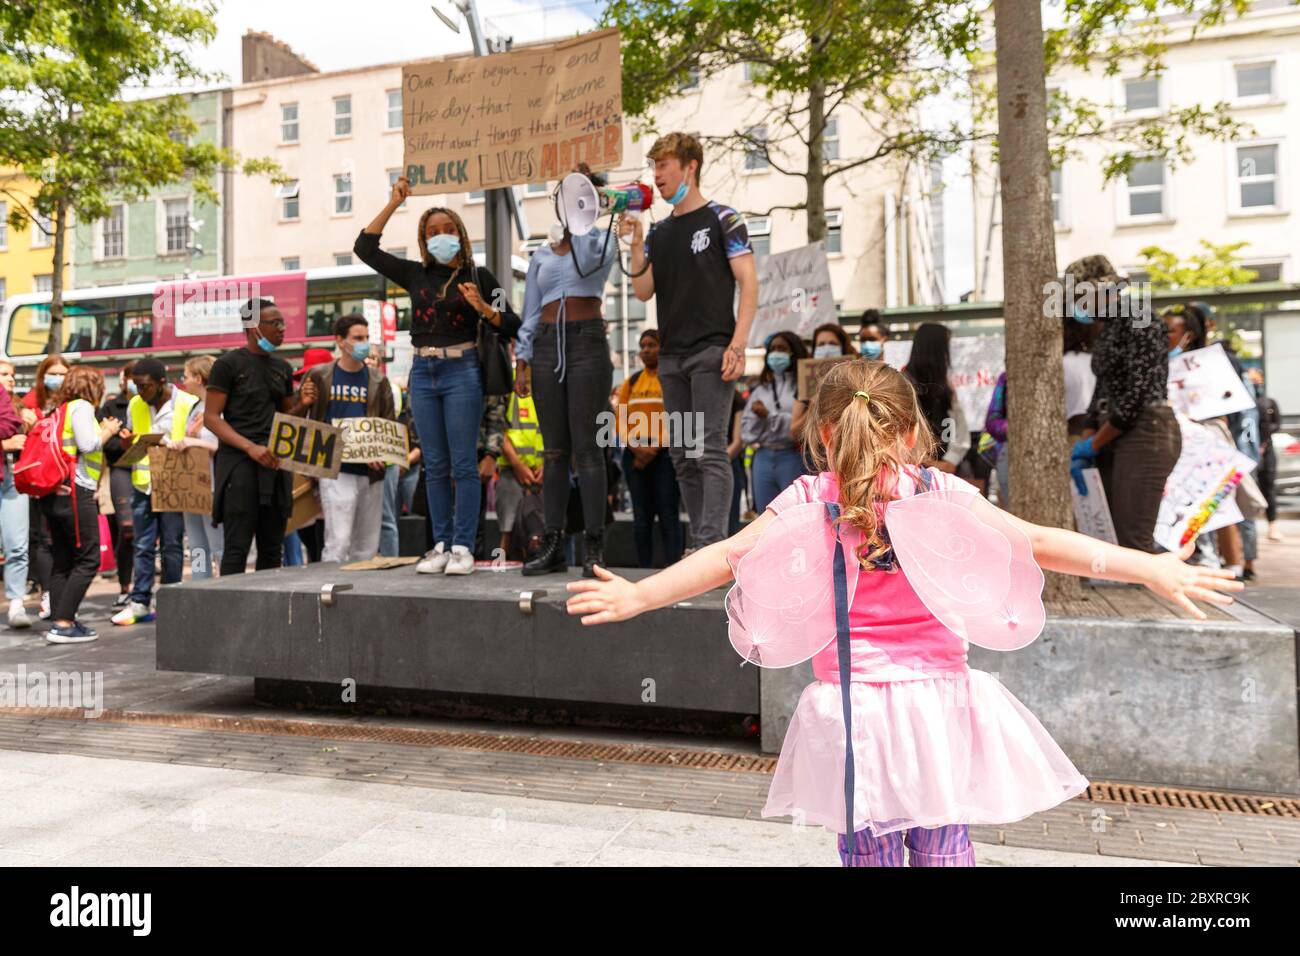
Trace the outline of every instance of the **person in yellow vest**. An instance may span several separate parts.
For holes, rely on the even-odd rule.
[[[151,500],[152,486],[148,456],[132,466],[132,520],[134,531],[134,565],[131,595],[126,607],[112,617],[114,625],[127,626],[155,619],[151,607],[157,553],[161,544],[163,585],[181,582],[183,571],[185,521],[182,512],[154,512]],[[135,364],[131,375],[138,391],[128,405],[128,435],[161,434],[168,443],[183,443],[190,416],[198,402],[198,398],[168,383],[166,369],[162,361],[146,357]]]
[[[61,439],[64,453],[76,460],[71,483],[38,500],[50,532],[53,563],[50,581],[51,619],[53,625],[45,636],[50,643],[78,643],[96,640],[97,633],[76,620],[77,611],[100,566],[99,511],[96,492],[103,469],[103,443],[121,430],[121,423],[111,416],[97,423],[95,412],[103,397],[104,387],[103,375],[99,370],[86,366],[72,366],[67,372],[56,397],[56,403],[66,406]]]
[[[503,553],[509,553],[512,534],[525,494],[542,494],[544,444],[532,396],[522,397],[512,392],[506,413],[506,427],[502,454],[498,456],[498,475],[496,489],[496,509]]]

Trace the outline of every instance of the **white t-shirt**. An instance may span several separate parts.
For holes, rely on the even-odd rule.
[[[1096,378],[1091,368],[1092,354],[1085,352],[1068,352],[1063,355],[1064,369],[1065,403],[1067,418],[1083,414],[1088,410],[1096,384]]]

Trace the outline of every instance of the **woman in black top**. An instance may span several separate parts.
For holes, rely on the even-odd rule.
[[[426,210],[418,223],[419,262],[398,258],[379,249],[380,235],[389,218],[411,193],[407,178],[398,178],[387,205],[358,237],[353,249],[360,260],[407,291],[411,305],[411,339],[416,352],[409,379],[409,397],[425,463],[426,491],[435,545],[416,568],[422,573],[468,574],[474,569],[473,549],[482,490],[477,469],[476,445],[484,400],[482,371],[476,345],[480,321],[486,321],[510,338],[516,336],[520,323],[492,273],[474,264],[472,249],[464,224],[453,210],[436,207]]]
[[[1065,273],[1073,279],[1075,299],[1065,304],[1078,321],[1102,323],[1093,347],[1092,369],[1097,379],[1084,434],[1071,451],[1071,469],[1075,474],[1097,462],[1110,508],[1119,545],[1153,553],[1161,550],[1154,541],[1154,530],[1166,479],[1176,463],[1181,450],[1181,433],[1168,399],[1168,334],[1165,326],[1124,292],[1125,283],[1104,256],[1092,255],[1070,264]]]
[[[917,326],[904,372],[915,389],[919,406],[934,438],[934,458],[925,463],[948,473],[955,473],[970,447],[970,434],[962,408],[951,382],[950,329],[937,323],[927,322]]]

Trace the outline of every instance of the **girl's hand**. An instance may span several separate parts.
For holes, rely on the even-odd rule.
[[[1195,551],[1194,539],[1178,555],[1171,552],[1150,556],[1150,569],[1143,582],[1154,593],[1175,603],[1198,619],[1206,619],[1207,615],[1192,603],[1192,599],[1224,605],[1233,603],[1233,599],[1221,591],[1242,591],[1245,585],[1235,579],[1232,571],[1225,569],[1209,569],[1184,563]]]
[[[593,625],[627,620],[641,613],[645,608],[634,583],[613,573],[597,564],[594,568],[597,580],[587,579],[568,583],[567,590],[574,595],[567,600],[567,612],[574,616],[583,615],[580,622],[584,625]]]

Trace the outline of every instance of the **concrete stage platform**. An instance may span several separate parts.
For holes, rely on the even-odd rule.
[[[466,578],[416,574],[412,567],[378,571],[341,571],[334,565],[321,564],[160,588],[158,593],[157,669],[255,678],[259,699],[310,706],[739,735],[761,728],[762,750],[778,751],[799,694],[811,678],[810,665],[776,672],[742,665],[727,641],[722,589],[622,624],[586,629],[564,612],[565,586],[579,571],[525,579],[517,570],[479,570]],[[1089,591],[1086,599],[1054,608],[1040,640],[1011,655],[971,649],[971,666],[994,673],[1037,716],[1084,773],[1096,778],[1288,794],[1300,794],[1300,724],[1297,713],[1297,633],[1292,625],[1240,603],[1226,611],[1210,607],[1208,622],[1189,621],[1141,589],[1109,586]]]

